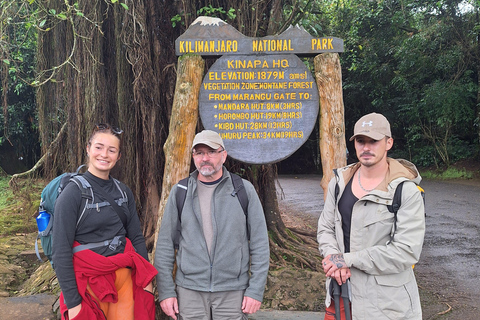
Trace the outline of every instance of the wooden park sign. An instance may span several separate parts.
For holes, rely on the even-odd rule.
[[[310,55],[325,52],[343,52],[343,40],[334,37],[316,38],[309,35],[302,27],[291,27],[280,35],[261,38],[251,38],[243,35],[222,20],[214,18],[199,17],[176,42],[176,55],[191,53],[207,56],[221,56],[209,69],[201,85],[199,99],[199,112],[204,127],[217,132],[221,135],[229,155],[233,158],[247,163],[258,164],[272,163],[285,159],[296,151],[309,137],[314,127],[318,115],[319,103],[318,89],[312,74],[297,55]]]

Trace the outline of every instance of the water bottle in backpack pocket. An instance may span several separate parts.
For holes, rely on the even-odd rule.
[[[51,262],[52,246],[51,241],[52,243],[51,235],[52,231],[53,223],[52,215],[45,210],[41,206],[39,209],[39,214],[36,218],[38,228],[38,232],[37,239],[35,244],[35,248],[37,256],[41,260],[38,249],[38,239],[40,238],[41,243],[44,253]]]
[[[41,208],[39,210],[39,214],[36,218],[38,229],[39,232],[43,232],[46,228],[47,229],[50,219],[50,214]]]

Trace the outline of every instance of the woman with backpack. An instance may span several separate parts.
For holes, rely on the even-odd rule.
[[[125,185],[110,176],[110,172],[121,156],[121,140],[123,131],[108,124],[96,124],[86,146],[88,162],[87,173],[73,177],[60,194],[55,203],[55,218],[53,222],[52,244],[53,248],[53,263],[62,292],[59,300],[62,319],[122,319],[126,320],[155,319],[155,310],[152,281],[157,272],[148,260],[148,255],[137,212],[132,191]]]

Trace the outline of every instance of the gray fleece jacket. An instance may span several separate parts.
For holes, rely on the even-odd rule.
[[[197,192],[197,184],[198,170],[192,173],[188,183],[188,188],[183,211],[179,220],[176,202],[177,183],[172,189],[166,205],[157,241],[154,264],[158,271],[157,278],[157,283],[160,301],[172,297],[176,297],[175,284],[187,289],[206,292],[245,290],[245,295],[262,302],[269,265],[269,244],[264,212],[257,194],[252,184],[248,180],[243,180],[248,198],[248,215],[245,214],[236,196],[232,196],[233,186],[229,172],[223,166],[223,177],[215,189],[211,202],[213,230],[214,234],[211,255],[209,255],[203,231],[199,200]],[[178,237],[178,251],[176,256],[177,270],[174,284],[172,274],[175,258],[175,241]],[[250,242],[247,235],[247,223],[250,236]]]

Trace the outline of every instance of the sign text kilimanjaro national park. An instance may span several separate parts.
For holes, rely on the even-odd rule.
[[[335,37],[313,38],[304,29],[297,27],[291,27],[280,35],[261,38],[248,38],[220,19],[199,17],[183,35],[176,40],[176,51],[178,55],[189,53],[222,56],[209,68],[201,86],[199,100],[199,111],[204,128],[219,132],[224,142],[229,155],[236,159],[247,163],[258,164],[272,163],[285,159],[296,151],[308,138],[315,125],[318,114],[319,104],[318,90],[314,77],[297,55],[310,55],[325,52],[343,52],[343,41]]]

